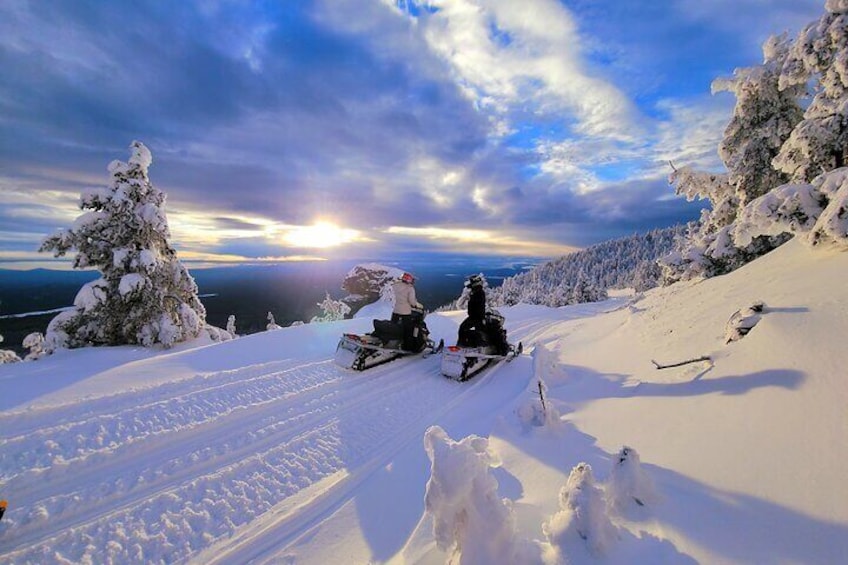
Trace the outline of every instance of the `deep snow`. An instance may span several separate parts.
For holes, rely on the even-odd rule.
[[[523,341],[526,354],[462,384],[440,377],[438,357],[401,360],[360,373],[343,370],[330,361],[341,332],[370,330],[370,315],[386,315],[384,304],[373,305],[354,320],[307,325],[261,333],[218,344],[194,342],[167,351],[125,347],[62,351],[39,361],[0,366],[0,495],[10,506],[0,525],[0,563],[242,563],[443,563],[455,548],[437,545],[433,516],[462,500],[491,510],[490,540],[466,538],[466,562],[473,548],[502,547],[505,540],[521,559],[578,563],[848,563],[848,448],[848,355],[843,344],[848,327],[848,253],[813,251],[792,242],[730,275],[653,290],[642,296],[618,296],[605,302],[558,308],[519,306],[504,309],[511,341]],[[458,453],[468,473],[446,458],[440,465],[454,481],[440,483],[447,489],[466,489],[461,478],[476,476],[481,499],[453,497],[444,489],[425,512],[425,491],[431,478],[431,453]],[[728,318],[757,301],[766,303],[757,325],[738,341],[725,343]],[[429,315],[432,336],[453,342],[462,312]],[[615,466],[624,445],[638,452],[639,467],[614,485]],[[612,525],[602,537],[583,536],[581,518]],[[706,355],[712,360],[657,371],[651,361],[671,363]],[[625,502],[633,488],[647,489],[643,506]],[[579,463],[588,463],[596,492],[586,488],[585,467],[568,479]],[[484,464],[471,464],[463,445],[475,445]],[[542,414],[537,380],[542,379],[547,403]]]

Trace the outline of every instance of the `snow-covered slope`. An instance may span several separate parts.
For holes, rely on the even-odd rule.
[[[813,252],[793,242],[727,276],[653,290],[644,295],[556,309],[523,305],[504,309],[511,340],[523,340],[527,354],[463,384],[441,378],[438,357],[400,360],[359,374],[340,369],[330,361],[341,332],[370,330],[370,318],[286,328],[218,344],[195,343],[164,352],[127,347],[64,351],[38,361],[0,367],[0,496],[10,503],[0,525],[0,563],[141,562],[442,563],[448,554],[437,547],[424,500],[431,464],[424,447],[425,430],[437,424],[455,441],[474,433],[487,439],[499,496],[511,500],[510,534],[540,560],[567,559],[572,563],[848,563],[848,491],[844,484],[848,458],[848,357],[843,344],[848,326],[848,253]],[[625,444],[636,450],[655,494],[639,505],[602,508],[612,523],[612,537],[593,552],[578,536],[552,551],[542,525],[561,510],[559,495],[573,467],[586,461],[606,496],[616,455]],[[760,300],[766,305],[758,324],[742,339],[725,345],[725,324],[734,311]],[[428,316],[432,337],[453,341],[462,312]],[[540,378],[547,388],[547,424],[532,425]],[[659,370],[650,362],[673,363],[707,355],[712,360]]]

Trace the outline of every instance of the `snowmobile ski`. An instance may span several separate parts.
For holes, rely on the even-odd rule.
[[[498,354],[492,346],[475,347],[449,346],[442,355],[441,371],[444,376],[459,381],[466,381],[480,372],[493,362],[509,362],[523,352],[523,345],[520,341],[517,346],[510,346],[507,354]]]

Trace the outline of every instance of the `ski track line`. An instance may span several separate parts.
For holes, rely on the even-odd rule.
[[[198,390],[172,399],[139,404],[135,408],[98,416],[60,426],[37,429],[28,436],[19,436],[0,443],[0,485],[37,473],[58,465],[77,463],[98,455],[113,455],[116,450],[158,436],[163,436],[212,422],[242,408],[250,408],[301,391],[315,377],[304,368],[326,366],[328,360],[302,365],[284,370]]]
[[[77,478],[83,470],[86,475],[85,484],[114,482],[115,475],[122,477],[129,471],[138,470],[138,460],[142,457],[152,460],[161,467],[173,466],[173,460],[179,461],[180,456],[194,457],[195,453],[215,444],[212,440],[217,440],[217,448],[234,443],[241,446],[224,454],[235,456],[238,450],[250,449],[254,444],[232,441],[249,430],[248,434],[257,435],[265,429],[286,424],[304,418],[307,414],[297,413],[285,413],[276,421],[264,422],[286,409],[290,412],[299,405],[308,406],[316,401],[334,395],[338,390],[323,390],[339,382],[337,378],[302,389],[300,394],[269,401],[260,404],[235,407],[221,418],[226,418],[225,422],[214,421],[174,430],[174,434],[152,436],[145,441],[123,446],[113,452],[86,460],[78,460],[51,470],[59,477],[50,476],[50,472],[38,474],[51,480],[24,480],[23,478],[7,483],[18,499],[36,502],[63,494],[78,494],[72,489],[79,482]],[[144,474],[156,473],[159,469],[145,468]],[[213,463],[219,459],[207,459],[206,464]],[[255,430],[254,424],[264,424]],[[17,488],[17,482],[25,483]],[[194,463],[194,469],[201,465]]]
[[[54,426],[67,425],[79,420],[138,406],[138,397],[145,398],[148,404],[153,404],[159,399],[166,399],[187,394],[229,382],[244,380],[244,374],[268,374],[307,364],[303,359],[285,359],[276,361],[254,364],[227,370],[211,372],[199,372],[192,376],[175,381],[168,381],[130,389],[120,392],[76,400],[67,404],[49,405],[0,412],[0,426],[6,431],[6,436],[26,435],[44,427],[44,420]],[[322,362],[322,358],[313,362]],[[269,367],[276,367],[272,371]]]
[[[251,420],[261,421],[265,416],[265,412],[270,412],[278,410],[276,406],[265,406],[260,414],[254,415],[252,411],[231,411],[231,413],[237,414],[241,413],[242,418],[247,417]],[[105,463],[101,465],[87,465],[82,471],[90,472],[98,467],[104,467],[107,474],[111,475],[116,468],[114,463],[115,459],[111,458],[106,459],[101,457]],[[174,438],[168,437],[164,438],[153,438],[153,444],[158,440],[160,444],[164,440],[169,444],[165,453],[166,456],[173,452],[181,452],[185,451],[185,444],[169,445]],[[208,435],[214,435],[219,436],[221,431],[216,428],[207,429],[205,435],[196,439],[194,443],[204,444],[205,436]],[[136,458],[140,456],[147,456],[152,455],[148,449],[144,451],[134,451],[127,454],[123,454],[125,458]],[[62,466],[64,474],[74,476],[81,472],[76,468],[80,465],[70,465],[70,470]],[[57,486],[53,486],[56,481],[50,480],[48,488],[52,486],[52,490],[63,492],[67,492],[67,485],[63,483]],[[310,397],[305,397],[301,394],[289,402],[298,405],[310,401]],[[342,370],[337,368],[335,381],[346,378],[338,372]],[[17,497],[22,498],[21,494],[28,494],[24,490],[15,490]],[[323,396],[327,396],[333,393],[333,391],[326,393],[321,389],[314,394],[323,394]],[[302,417],[304,415],[294,414],[288,420],[294,420]],[[240,427],[235,431],[228,435],[233,436],[239,434],[243,427]],[[138,468],[136,461],[130,461],[131,468]],[[231,427],[232,423],[228,420],[227,425]],[[44,481],[39,481],[39,486],[43,485]],[[91,482],[89,477],[86,483]],[[279,377],[279,373],[273,376]],[[236,421],[236,423],[244,423],[242,422]],[[160,455],[159,460],[163,459]],[[367,386],[363,384],[359,386]],[[203,429],[202,425],[199,429]],[[152,442],[144,442],[146,444]],[[183,430],[184,435],[186,430]]]
[[[192,465],[164,481],[152,481],[149,488],[129,491],[123,500],[106,499],[100,506],[110,506],[98,515],[99,507],[89,508],[87,512],[80,515],[76,506],[74,517],[64,519],[50,517],[51,531],[34,533],[29,536],[16,535],[16,547],[49,541],[56,537],[56,532],[83,528],[97,521],[133,507],[139,502],[172,491],[179,482],[194,477],[210,468],[230,465],[242,458],[245,452],[255,453],[257,448],[270,444],[276,445],[285,440],[314,427],[326,411],[319,413],[296,414],[289,419],[273,423],[270,427],[280,427],[299,417],[302,421],[294,428],[289,430],[284,439],[270,432],[260,443],[249,443],[234,450],[225,451],[224,457],[213,458],[204,465]],[[366,379],[358,379],[344,391],[340,389],[334,392],[343,394],[339,404],[348,406],[341,412],[350,412],[363,403],[371,402],[376,397],[385,396],[387,388],[383,386],[373,386],[377,382],[388,381],[390,388],[406,388],[414,375],[406,379],[399,379],[395,372],[406,364],[402,363],[400,368],[396,363],[393,370],[387,366],[385,371],[372,371]],[[134,458],[139,453],[130,453],[131,460],[112,465],[106,464],[100,474],[112,477],[114,472],[122,466],[132,469],[138,468]],[[268,405],[259,416],[248,415],[250,421],[263,421],[267,413],[279,407]],[[164,451],[165,455],[186,451],[185,443],[169,446]],[[202,444],[205,436],[220,435],[215,427],[206,431],[204,437],[194,439],[193,444]],[[304,399],[300,394],[284,400],[292,404],[302,405]],[[75,480],[69,479],[68,484],[52,485],[54,491],[61,491],[74,484]],[[342,376],[335,381],[345,380],[347,371],[337,367],[337,372]],[[239,430],[229,433],[230,437],[245,433],[240,425]],[[168,460],[163,461],[160,454],[158,463],[172,463]],[[85,485],[91,482],[90,476],[86,474]],[[319,400],[323,391],[319,390],[315,393]],[[360,389],[364,389],[365,393],[355,393]],[[143,472],[152,470],[144,467]],[[4,552],[12,548],[2,548]]]
[[[348,475],[335,481],[323,492],[306,500],[299,506],[287,509],[271,520],[260,520],[258,525],[248,525],[235,536],[212,546],[195,556],[188,556],[186,563],[193,564],[264,563],[276,557],[303,537],[307,536],[329,516],[333,514],[352,498],[357,488],[375,472],[389,463],[393,457],[411,442],[419,441],[427,424],[437,420],[464,402],[494,377],[507,362],[503,360],[468,382],[462,383],[445,379],[438,368],[434,373],[446,384],[452,384],[448,402],[438,403],[436,409],[419,416],[415,420],[407,422],[384,442],[372,457],[355,469],[348,469]]]

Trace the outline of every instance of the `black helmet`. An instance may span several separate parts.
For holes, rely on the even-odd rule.
[[[481,276],[476,274],[469,277],[466,284],[470,288],[481,288],[483,285],[483,280]]]

